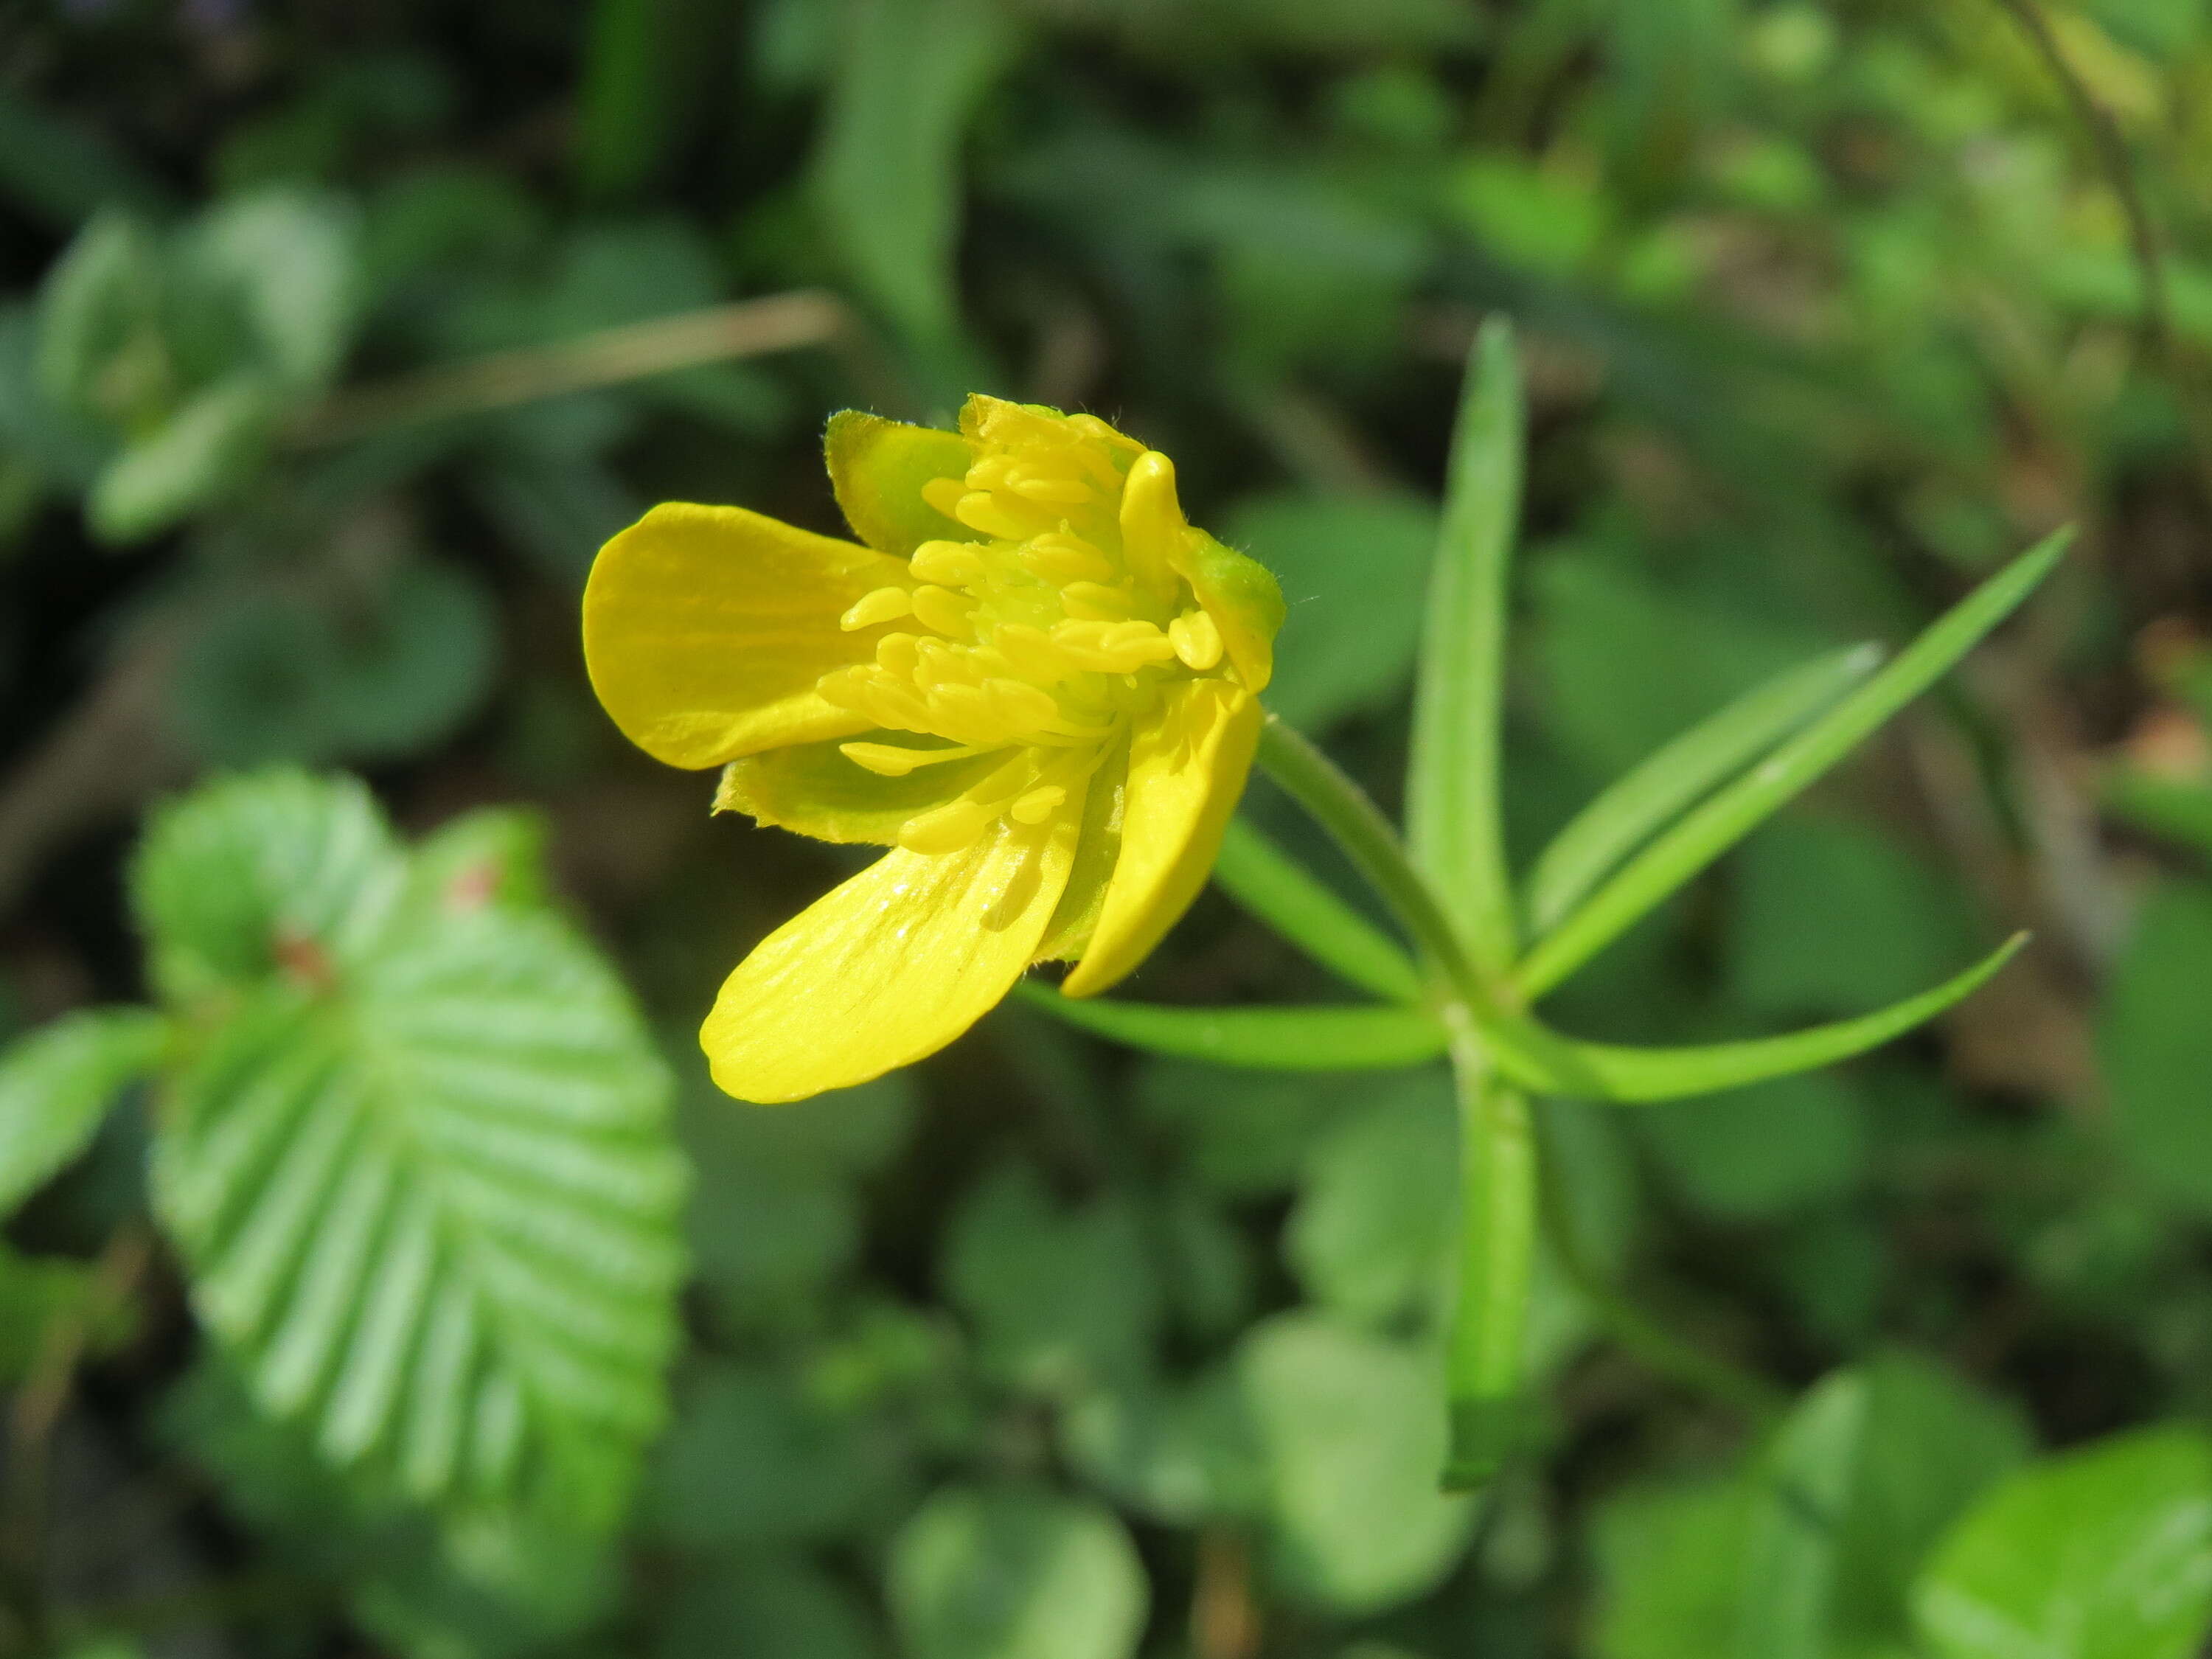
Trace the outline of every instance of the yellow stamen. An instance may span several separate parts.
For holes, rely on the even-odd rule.
[[[926,626],[940,634],[953,635],[966,633],[975,602],[945,587],[926,585],[914,591],[910,601],[913,615]]]
[[[880,776],[903,777],[921,768],[971,757],[988,751],[969,744],[923,750],[856,740],[840,744],[841,752],[855,763]]]
[[[1048,785],[1032,790],[1019,797],[1009,810],[1010,815],[1018,822],[1030,825],[1042,823],[1067,798],[1067,789],[1057,785]]]
[[[843,614],[840,620],[842,629],[851,631],[896,619],[909,614],[912,608],[908,595],[904,590],[892,586],[871,591]]]
[[[927,541],[916,549],[910,561],[911,570],[923,581],[945,586],[965,586],[981,579],[985,568],[984,551],[975,544],[942,540]]]
[[[1177,657],[1192,671],[1202,673],[1217,666],[1224,655],[1224,643],[1218,625],[1206,611],[1199,610],[1185,612],[1171,622],[1168,631]]]

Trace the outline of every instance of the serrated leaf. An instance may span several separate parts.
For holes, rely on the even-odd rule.
[[[83,1011],[64,1016],[9,1045],[0,1055],[0,1219],[88,1146],[117,1091],[153,1067],[170,1029],[167,1020],[149,1009],[118,1008]]]
[[[281,774],[214,785],[158,820],[140,866],[142,902],[187,987],[226,986],[226,1012],[171,1085],[155,1140],[153,1195],[186,1264],[195,1309],[231,1352],[262,1409],[307,1425],[323,1455],[339,1464],[373,1463],[420,1498],[548,1493],[585,1525],[606,1524],[618,1510],[641,1445],[659,1425],[681,1258],[675,1227],[684,1179],[666,1127],[667,1078],[622,987],[563,920],[550,912],[475,902],[406,903],[407,862],[358,787]],[[195,890],[213,878],[234,884],[221,905]]]
[[[1603,877],[1671,819],[1767,751],[1870,672],[1880,659],[1876,648],[1859,646],[1784,672],[1755,687],[1662,747],[1608,787],[1555,836],[1537,860],[1528,879],[1526,908],[1531,932],[1539,938],[1557,924]]]
[[[1096,1035],[1150,1052],[1258,1069],[1298,1071],[1393,1069],[1434,1059],[1444,1052],[1449,1040],[1440,1022],[1425,1009],[1332,1005],[1255,1008],[1191,1008],[1108,1000],[1069,999],[1038,987],[1024,987],[1018,993],[1028,1004]]]
[[[892,1613],[911,1659],[1131,1659],[1142,1632],[1149,1597],[1148,1580],[1128,1534],[1117,1516],[1089,1501],[1029,1488],[953,1486],[939,1492],[908,1522],[892,1546],[886,1587]]]
[[[1992,1491],[1948,1534],[1918,1582],[1914,1599],[1919,1632],[1930,1651],[1944,1659],[2185,1659],[2197,1652],[2212,1615],[2212,1443],[2194,1426],[2165,1426],[2117,1436],[2030,1467]]]
[[[1232,818],[1216,860],[1214,878],[1233,899],[1349,983],[1393,1001],[1413,1002],[1423,994],[1419,974],[1407,953],[1243,817]]]
[[[1898,710],[1928,688],[2030,594],[2063,554],[2072,532],[2063,530],[2046,538],[1961,600],[1865,684],[1771,754],[1760,765],[1714,794],[1634,856],[1528,953],[1513,975],[1522,993],[1532,1000],[1547,992],[1833,766]]]
[[[1407,781],[1407,843],[1414,861],[1430,878],[1478,967],[1501,975],[1510,966],[1515,951],[1516,908],[1504,850],[1499,772],[1509,574],[1519,515],[1525,419],[1518,362],[1510,326],[1501,316],[1485,323],[1471,353],[1453,444],[1418,678]]]

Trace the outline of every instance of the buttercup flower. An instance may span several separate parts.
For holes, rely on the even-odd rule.
[[[968,1029],[1036,962],[1072,961],[1063,993],[1094,995],[1129,973],[1188,907],[1208,874],[1254,754],[1283,601],[1267,571],[1186,523],[1170,461],[1096,418],[975,395],[954,434],[848,411],[831,419],[825,447],[836,498],[860,544],[822,537],[740,508],[665,503],[611,540],[596,560],[584,599],[584,645],[594,690],[626,736],[678,767],[725,767],[714,805],[829,842],[883,843],[888,854],[772,934],[727,977],[701,1034],[715,1081],[734,1097],[776,1103],[857,1083],[933,1053]]]

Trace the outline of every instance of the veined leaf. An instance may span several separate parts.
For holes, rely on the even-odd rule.
[[[1514,902],[1504,853],[1499,796],[1499,744],[1510,561],[1519,513],[1524,421],[1519,368],[1510,324],[1495,317],[1482,327],[1471,356],[1450,457],[1443,529],[1439,538],[1416,691],[1407,787],[1407,837],[1412,858],[1433,883],[1477,967],[1497,976],[1505,974],[1515,956]]]
[[[1255,1008],[1193,1008],[1115,1000],[1068,999],[1040,986],[1023,985],[1017,992],[1026,1003],[1096,1035],[1150,1052],[1256,1069],[1304,1071],[1390,1069],[1424,1063],[1443,1054],[1447,1033],[1434,1017],[1420,1008],[1331,1005]]]
[[[489,1497],[526,1488],[591,1526],[614,1519],[642,1444],[664,1416],[663,1370],[677,1334],[672,1297],[683,1267],[676,1227],[684,1176],[666,1126],[667,1077],[624,990],[559,915],[454,883],[444,860],[428,860],[432,890],[410,882],[407,860],[357,787],[281,774],[221,782],[170,811],[158,823],[139,863],[140,893],[168,896],[246,872],[261,883],[212,913],[149,902],[146,919],[171,959],[213,943],[230,975],[225,1015],[172,1085],[156,1136],[153,1195],[187,1266],[194,1307],[226,1346],[262,1409],[301,1422],[333,1462],[375,1464],[421,1498]],[[262,949],[248,951],[257,902]]]
[[[1597,883],[1665,823],[1778,744],[1871,672],[1881,659],[1878,647],[1854,647],[1785,671],[1759,684],[1662,747],[1606,788],[1555,836],[1535,863],[1528,883],[1527,911],[1530,929],[1539,938],[1552,929]]]
[[[1394,1001],[1412,1003],[1423,994],[1419,974],[1406,951],[1346,903],[1242,816],[1231,820],[1215,865],[1214,878],[1237,902],[1351,984]]]
[[[78,1012],[64,1017],[17,1041],[0,1055],[0,1218],[3,1217],[78,1155],[90,1143],[118,1090],[152,1067],[169,1030],[169,1021],[149,1009],[115,1008]]]
[[[1643,1048],[1586,1042],[1559,1036],[1529,1023],[1508,1028],[1495,1055],[1500,1070],[1521,1085],[1542,1092],[1632,1103],[1656,1102],[1705,1094],[1813,1069],[1868,1051],[1934,1018],[1979,988],[2014,956],[2029,937],[2021,933],[1972,967],[1925,993],[1864,1016],[1773,1037],[1683,1048]]]
[[[1687,814],[1631,860],[1529,951],[1514,975],[1522,995],[1534,1000],[1553,988],[1776,811],[1813,783],[1902,707],[1928,688],[2032,592],[2066,550],[2071,529],[2051,535],[1960,602],[1873,678],[1747,773]]]

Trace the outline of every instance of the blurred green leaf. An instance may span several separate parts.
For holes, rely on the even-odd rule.
[[[1436,1358],[1424,1350],[1360,1332],[1318,1315],[1285,1315],[1261,1324],[1245,1338],[1238,1358],[1247,1400],[1266,1457],[1267,1510],[1274,1562],[1288,1590],[1304,1600],[1349,1613],[1370,1612],[1409,1600],[1437,1583],[1464,1547],[1474,1517],[1470,1499],[1439,1493],[1436,1479],[1446,1452],[1446,1428]]]
[[[1943,1659],[2009,1659],[2023,1654],[2065,1654],[2068,1659],[2184,1659],[2197,1651],[2212,1617],[2212,1444],[2194,1427],[2168,1426],[2121,1434],[2033,1465],[1984,1497],[1945,1538],[1913,1591],[1917,1628],[1927,1647]]]
[[[219,989],[223,1013],[173,1085],[155,1145],[155,1204],[187,1264],[195,1309],[232,1352],[262,1409],[309,1423],[319,1453],[337,1465],[371,1464],[422,1498],[534,1491],[566,1507],[575,1527],[606,1526],[619,1510],[641,1443],[659,1426],[681,1255],[674,1226],[684,1174],[665,1129],[666,1079],[624,993],[589,946],[557,916],[453,896],[441,907],[406,904],[407,860],[359,788],[278,772],[220,782],[162,811],[137,862],[139,903],[170,988],[204,1010]]]
[[[0,1219],[3,1218],[88,1146],[118,1091],[155,1068],[172,1031],[168,1021],[151,1010],[120,1007],[82,1011],[64,1016],[0,1049]]]
[[[586,197],[600,199],[629,194],[664,169],[696,111],[706,70],[725,46],[708,25],[711,13],[695,0],[595,0],[586,43],[577,143],[579,181]]]
[[[1751,1530],[1753,1493],[1745,1480],[1726,1476],[1636,1484],[1610,1497],[1597,1514],[1595,1534],[1600,1594],[1590,1644],[1596,1659],[1711,1659],[1730,1654],[1737,1626],[1743,1553]]]
[[[811,1397],[795,1380],[761,1368],[716,1364],[698,1367],[684,1382],[675,1423],[656,1451],[647,1492],[647,1515],[656,1534],[687,1549],[702,1552],[833,1540],[899,1510],[910,1499],[900,1445],[866,1416]]]
[[[219,204],[181,233],[173,257],[180,315],[176,319],[180,355],[211,358],[203,373],[219,375],[249,362],[288,394],[318,392],[333,378],[350,343],[361,300],[361,242],[358,214],[349,202],[332,193],[278,186],[256,191]]]
[[[1491,977],[1504,975],[1516,957],[1517,920],[1504,842],[1501,767],[1507,627],[1511,562],[1519,528],[1527,411],[1511,325],[1500,316],[1486,322],[1470,350],[1448,466],[1446,496],[1428,590],[1407,780],[1407,842],[1413,860],[1430,879],[1477,968]]]
[[[949,1486],[938,1492],[908,1522],[892,1547],[887,1587],[892,1613],[911,1659],[1127,1659],[1136,1652],[1150,1595],[1144,1569],[1123,1526],[1111,1513],[1087,1502],[1031,1488]]]
[[[1929,686],[2030,594],[2063,554],[2072,534],[2063,530],[2045,539],[1967,596],[1869,681],[1771,755],[1759,768],[1717,792],[1632,859],[1528,954],[1516,976],[1531,997],[1555,985],[1658,902],[1833,766],[1895,712]]]
[[[1967,945],[1972,933],[1958,887],[1918,860],[1898,839],[1854,822],[1824,814],[1793,813],[1781,817],[1741,848],[1727,932],[1728,975],[1733,999],[1747,1010],[1784,1016],[1844,1011],[1905,996],[1938,976]]]
[[[1180,1165],[1206,1187],[1230,1198],[1253,1198],[1287,1192],[1297,1183],[1310,1148],[1354,1097],[1357,1083],[1340,1075],[1269,1074],[1180,1060],[1152,1060],[1141,1066],[1133,1090],[1139,1112],[1173,1141]]]
[[[1316,1071],[1393,1069],[1436,1058],[1444,1052],[1448,1036],[1434,1014],[1416,1008],[1326,1005],[1304,1007],[1191,1008],[1110,1000],[1070,999],[1041,988],[1024,987],[1024,1001],[1096,1035],[1151,1052],[1259,1069]]]
[[[41,1362],[52,1363],[48,1346],[58,1321],[70,1320],[88,1356],[104,1357],[132,1339],[139,1328],[138,1308],[103,1285],[94,1265],[67,1258],[27,1255],[0,1243],[0,1382],[14,1385],[25,1382]]]
[[[885,1644],[867,1613],[850,1589],[812,1563],[794,1556],[767,1554],[721,1562],[678,1590],[665,1616],[656,1659],[723,1659],[741,1653],[748,1659],[882,1659]]]
[[[1310,1299],[1358,1322],[1381,1325],[1432,1313],[1445,1289],[1456,1217],[1456,1128],[1449,1082],[1431,1068],[1371,1090],[1358,1109],[1332,1126],[1311,1152],[1299,1198],[1285,1231],[1285,1251],[1291,1269]]]
[[[263,379],[243,374],[218,382],[197,393],[158,425],[128,443],[101,471],[87,500],[87,518],[97,537],[113,544],[131,544],[154,535],[238,489],[264,461],[283,413],[282,401]]]
[[[123,206],[137,211],[155,211],[166,204],[167,193],[159,182],[95,129],[57,116],[12,91],[0,91],[0,189],[54,230],[70,229],[105,209]]]
[[[1849,1086],[1831,1074],[1811,1073],[1766,1081],[1713,1098],[1661,1105],[1637,1119],[1674,1184],[1700,1208],[1721,1217],[1739,1220],[1783,1218],[1812,1206],[1837,1201],[1852,1191],[1866,1173],[1871,1146],[1863,1108]]]
[[[2212,890],[2198,883],[2170,882],[2147,897],[2100,1011],[2097,1038],[2112,1095],[2119,1144],[2142,1180],[2201,1211],[2212,1207],[2212,1150],[2204,1135],[2207,1079],[2212,1079]]]
[[[1160,1297],[1135,1212],[1111,1191],[1073,1209],[1059,1206],[1029,1168],[1014,1164],[997,1170],[966,1196],[954,1219],[941,1272],[948,1297],[976,1322],[980,1362],[996,1377],[1020,1391],[1051,1397],[1066,1397],[1101,1381],[1136,1376],[1145,1371],[1162,1314]]]
[[[226,1507],[252,1528],[282,1563],[311,1583],[336,1586],[362,1629],[408,1659],[507,1659],[574,1635],[605,1614],[617,1587],[605,1539],[573,1527],[558,1510],[530,1511],[465,1506],[439,1514],[407,1504],[380,1482],[330,1468],[301,1425],[273,1420],[255,1408],[243,1382],[218,1360],[203,1359],[173,1389],[161,1407],[161,1437],[216,1477]]]
[[[1880,659],[1875,647],[1861,647],[1838,652],[1773,676],[1670,742],[1613,783],[1552,839],[1528,876],[1526,908],[1532,930],[1540,935],[1556,924],[1626,857],[1683,811],[1764,754],[1874,669]]]
[[[369,592],[344,605],[281,591],[245,594],[221,609],[186,649],[177,692],[180,725],[198,751],[215,763],[245,766],[275,760],[315,762],[392,758],[433,746],[476,711],[490,689],[498,656],[498,617],[483,584],[465,568],[440,561],[406,556]]]
[[[1222,523],[1223,539],[1257,558],[1278,576],[1287,606],[1267,702],[1282,718],[1316,734],[1346,717],[1386,709],[1403,693],[1420,640],[1423,583],[1436,539],[1437,514],[1431,504],[1408,494],[1294,491],[1247,497],[1234,504]]]
[[[919,345],[941,349],[953,344],[960,327],[954,268],[962,209],[961,143],[972,107],[1008,56],[1012,44],[1006,13],[987,0],[848,0],[844,33],[813,167],[812,190],[829,230],[859,289]]]
[[[1234,899],[1349,983],[1392,1001],[1415,1001],[1423,994],[1419,972],[1403,948],[1337,896],[1243,816],[1231,819],[1216,860],[1213,878]]]
[[[1243,1389],[1235,1368],[1224,1363],[1182,1384],[1151,1382],[1088,1392],[1063,1412],[1060,1441],[1073,1468],[1118,1502],[1162,1524],[1188,1528],[1208,1519],[1253,1516],[1260,1508],[1263,1470]]]
[[[131,214],[110,210],[91,221],[49,270],[41,287],[37,310],[36,369],[39,386],[54,404],[112,422],[142,420],[169,398],[175,371],[160,332],[165,279],[158,240],[149,227]]]

